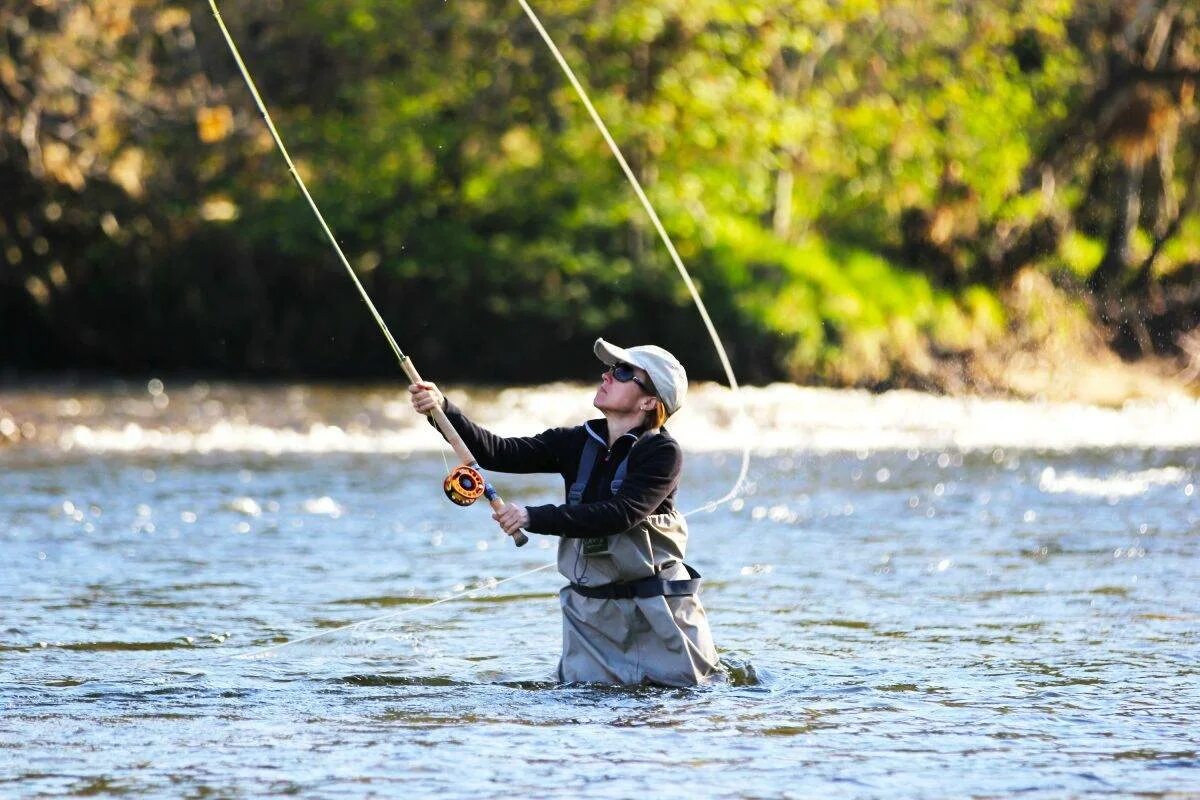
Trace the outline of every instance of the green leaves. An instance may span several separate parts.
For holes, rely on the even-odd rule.
[[[989,286],[1010,276],[1004,250],[1028,227],[1085,209],[1088,229],[1021,258],[1086,277],[1103,258],[1108,206],[1097,201],[1091,150],[1030,190],[1025,173],[1053,143],[1061,125],[1084,106],[1104,58],[1105,15],[1066,0],[1011,2],[759,0],[540,0],[535,7],[582,79],[704,289],[707,301],[759,377],[881,384],[920,366],[922,351],[978,347],[1002,335],[1004,313]],[[431,324],[492,326],[479,359],[506,352],[545,328],[565,347],[618,327],[628,339],[675,336],[702,359],[694,312],[663,250],[596,130],[517,5],[507,0],[291,0],[231,5],[224,10],[302,174],[345,248],[382,296],[400,336],[429,337]],[[0,12],[9,37],[0,53],[0,90],[21,104],[20,114],[0,103],[0,165],[19,187],[6,209],[8,230],[29,230],[28,241],[5,247],[45,292],[38,313],[50,314],[95,271],[140,240],[139,269],[186,283],[220,257],[250,286],[264,276],[300,276],[292,303],[310,310],[324,307],[329,254],[241,87],[202,2],[163,6],[150,0],[120,0],[89,12],[67,2],[24,2]],[[188,303],[221,324],[239,325],[263,298],[255,291],[198,302],[194,291]],[[70,230],[29,222],[27,211],[51,201],[87,218]],[[1198,227],[1186,222],[1160,256],[1168,265],[1196,259]],[[351,348],[341,354],[349,371],[387,371],[387,353]],[[510,379],[549,378],[558,365],[537,359]],[[329,328],[356,326],[356,307],[338,302]],[[1182,136],[1174,193],[1196,155]],[[174,284],[142,276],[138,291],[148,294]],[[114,336],[98,303],[94,337]],[[1174,47],[1182,53],[1196,37],[1185,24]],[[266,369],[293,369],[302,356],[275,359]],[[1149,251],[1146,229],[1130,234],[1137,252]],[[54,263],[66,264],[67,282],[50,279]],[[115,239],[98,223],[105,213],[116,221]],[[29,109],[41,126],[29,137]]]

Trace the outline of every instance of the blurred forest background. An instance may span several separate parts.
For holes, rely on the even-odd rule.
[[[1200,125],[1195,92],[1200,73],[1200,3],[1171,1],[963,0],[745,2],[741,0],[543,0],[534,6],[584,81],[695,275],[742,378],[871,387],[1003,388],[1011,366],[1117,356],[1169,363],[1193,381],[1200,365]],[[304,178],[403,348],[438,379],[513,382],[591,375],[595,365],[581,355],[598,334],[627,344],[653,339],[677,351],[700,377],[718,377],[717,363],[682,283],[602,141],[517,4],[508,0],[226,0],[221,8]],[[0,10],[0,363],[17,375],[66,370],[123,374],[157,371],[267,377],[394,377],[394,360],[287,174],[204,2],[5,0]]]

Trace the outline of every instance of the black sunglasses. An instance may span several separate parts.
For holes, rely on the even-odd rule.
[[[651,395],[657,395],[653,387],[644,382],[636,376],[635,368],[627,364],[621,363],[609,367],[606,372],[611,374],[614,380],[618,382],[624,383],[632,381],[640,387],[647,393]]]

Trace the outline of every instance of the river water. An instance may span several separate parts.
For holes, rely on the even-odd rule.
[[[692,514],[689,561],[705,575],[704,598],[729,675],[718,685],[694,690],[557,686],[551,681],[560,641],[552,540],[539,536],[514,549],[479,508],[458,509],[440,495],[448,451],[393,388],[149,383],[0,390],[0,549],[0,795],[306,796],[717,797],[937,797],[1198,796],[1200,788],[1200,404],[1183,399],[1118,409],[772,387],[730,392],[701,386],[672,428],[688,454],[679,504],[687,511],[725,495],[738,475],[743,444],[751,449],[747,487],[731,502]],[[527,433],[589,417],[588,387],[555,385],[523,389],[450,391],[475,417],[503,433]],[[494,480],[508,500],[558,502],[558,478],[499,475]]]

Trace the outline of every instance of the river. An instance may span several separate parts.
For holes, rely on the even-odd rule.
[[[451,454],[394,387],[151,382],[0,389],[0,629],[0,795],[308,796],[623,798],[653,794],[710,798],[1194,796],[1200,788],[1200,406],[1188,399],[1130,404],[1122,409],[771,386],[732,392],[700,386],[671,428],[687,452],[679,505],[692,513],[689,561],[706,577],[703,595],[729,676],[695,691],[554,685],[560,634],[551,538],[538,536],[517,550],[496,530],[482,506],[462,510],[446,501],[439,486]],[[451,388],[450,396],[499,433],[527,433],[589,417],[589,388],[558,384],[514,389]],[[557,477],[495,475],[500,492],[519,503],[558,502],[563,488]],[[738,478],[743,446],[751,452],[747,481],[735,500],[709,510]]]

